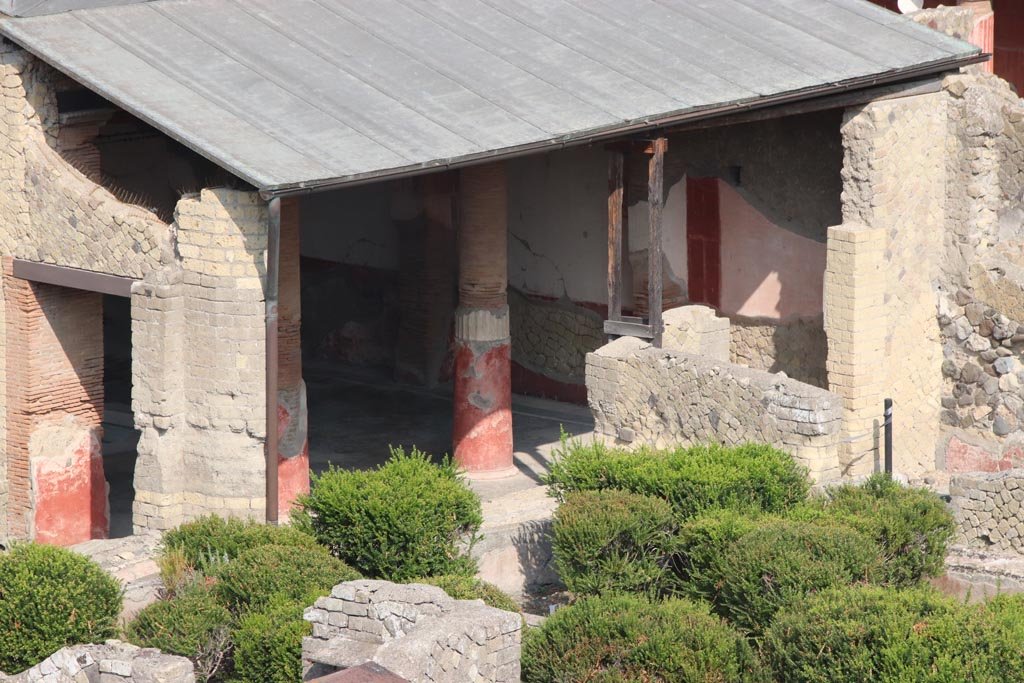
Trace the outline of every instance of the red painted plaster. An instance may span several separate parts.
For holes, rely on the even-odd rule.
[[[495,345],[478,354],[469,344],[460,341],[456,343],[454,374],[454,427],[453,432],[456,463],[469,473],[485,473],[503,470],[513,466],[513,444],[511,402],[511,353],[509,344]]]
[[[946,453],[946,470],[950,473],[981,472],[998,472],[1010,469],[1014,466],[1012,458],[1007,455],[997,456],[982,447],[969,444],[954,436],[950,439]]]
[[[278,512],[280,520],[287,519],[299,496],[309,493],[310,489],[310,478],[308,440],[303,432],[301,447],[296,455],[279,454],[278,463]],[[285,403],[281,401],[278,405],[278,435],[286,435],[291,426],[293,417]]]
[[[585,385],[562,382],[531,370],[513,361],[512,366],[512,387],[515,393],[583,405],[587,405],[587,393]]]
[[[107,491],[99,440],[91,433],[85,432],[70,452],[32,458],[31,466],[34,503],[34,541],[47,544],[67,546],[93,539],[107,538],[109,534],[109,515]]]

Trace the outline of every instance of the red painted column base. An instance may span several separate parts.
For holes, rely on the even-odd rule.
[[[31,473],[34,502],[33,537],[36,542],[53,545],[68,546],[94,539],[103,539],[109,536],[108,486],[105,479],[100,441],[93,430],[81,431],[67,447],[55,449],[56,453],[39,455],[31,458]]]
[[[278,411],[278,431],[279,437],[278,454],[278,522],[286,522],[298,498],[310,492],[310,477],[308,439],[308,418],[304,382],[295,388],[284,389],[279,392]]]
[[[455,346],[454,379],[454,455],[456,463],[472,477],[481,478],[508,476],[516,472],[513,463],[513,441],[511,403],[511,348],[507,340],[496,342],[473,342],[457,339]]]

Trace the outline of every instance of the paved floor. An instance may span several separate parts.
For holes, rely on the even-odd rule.
[[[309,411],[311,468],[319,473],[331,465],[346,468],[369,468],[386,461],[390,446],[414,447],[438,457],[450,452],[452,415],[450,389],[428,390],[394,384],[371,372],[349,370],[331,366],[308,365],[305,369]],[[587,407],[517,396],[513,401],[513,412],[516,476],[496,481],[476,481],[472,484],[486,503],[540,486],[540,477],[547,469],[553,450],[558,447],[562,430],[573,436],[591,434],[593,422]],[[103,449],[105,470],[110,487],[111,535],[115,538],[131,535],[132,484],[138,436],[133,427],[128,405],[110,402],[107,406]]]

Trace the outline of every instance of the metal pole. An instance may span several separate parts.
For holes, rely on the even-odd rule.
[[[884,462],[885,472],[892,475],[893,471],[893,400],[887,397],[884,401],[884,420],[883,424],[884,432]]]
[[[266,355],[265,359],[266,373],[266,433],[265,456],[266,482],[266,522],[277,523],[279,502],[278,489],[279,468],[278,455],[278,420],[277,415],[278,393],[278,299],[281,215],[280,198],[275,196],[269,200],[269,227],[268,232],[265,301],[266,331]]]

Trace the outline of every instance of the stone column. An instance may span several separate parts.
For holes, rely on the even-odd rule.
[[[456,462],[473,476],[495,477],[513,474],[511,398],[511,364],[509,318],[507,299],[507,191],[504,167],[500,163],[468,168],[461,172],[462,219],[458,237],[459,271],[459,301],[455,325],[454,399],[454,450]]]
[[[281,200],[281,224],[279,269],[278,370],[278,454],[279,462],[278,485],[278,508],[279,520],[287,520],[297,496],[309,492],[308,416],[305,385],[302,378],[301,347],[300,213],[298,199]]]
[[[108,535],[109,516],[101,450],[103,403],[103,359],[102,296],[97,293],[31,282],[12,277],[12,260],[6,257],[3,264],[6,350],[5,359],[9,530],[12,537],[65,546]]]
[[[132,410],[136,428],[140,434],[134,476],[133,527],[136,533],[146,530],[167,530],[185,521],[185,492],[188,479],[183,465],[183,449],[187,407],[185,399],[185,360],[187,354],[184,289],[180,269],[153,272],[143,281],[133,284],[131,296],[132,336]]]
[[[844,477],[871,474],[881,462],[879,448],[881,438],[879,429],[887,375],[885,344],[888,321],[886,313],[884,265],[886,238],[885,230],[868,228],[857,224],[846,224],[828,229],[826,270],[824,282],[824,323],[828,346],[827,368],[829,389],[843,400],[843,427],[839,452],[839,463]]]

